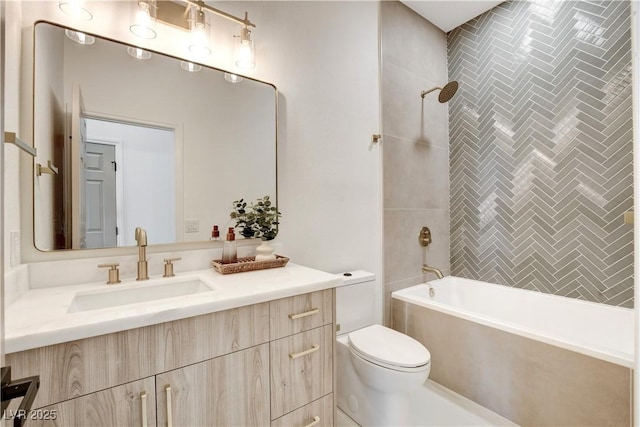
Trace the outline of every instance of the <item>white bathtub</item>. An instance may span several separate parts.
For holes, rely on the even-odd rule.
[[[392,294],[393,298],[481,324],[630,368],[634,367],[633,341],[634,313],[632,309],[628,309],[498,285],[456,277],[445,278],[397,291]],[[429,292],[431,286],[436,294],[431,298]]]

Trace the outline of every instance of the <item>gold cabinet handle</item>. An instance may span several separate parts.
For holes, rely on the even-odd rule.
[[[306,350],[298,353],[290,353],[289,356],[292,359],[296,359],[315,352],[319,350],[320,349],[320,345],[316,344],[314,344],[311,349]]]
[[[305,427],[311,427],[316,425],[319,424],[320,420],[320,418],[319,416],[315,416],[312,422],[306,425]]]
[[[301,318],[317,314],[320,311],[319,308],[314,308],[309,311],[303,313],[295,314],[289,314],[288,316],[291,320],[295,320]]]
[[[171,387],[170,385],[166,385],[165,389],[166,393],[167,415],[167,427],[172,427],[172,412],[171,391]]]
[[[142,391],[140,395],[141,400],[142,412],[142,427],[147,427],[147,396],[146,392]]]

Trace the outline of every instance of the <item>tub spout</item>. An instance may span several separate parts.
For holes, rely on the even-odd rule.
[[[443,273],[439,269],[432,267],[430,267],[425,264],[424,266],[423,264],[422,271],[424,273],[433,273],[438,277],[436,278],[441,279],[444,277]]]

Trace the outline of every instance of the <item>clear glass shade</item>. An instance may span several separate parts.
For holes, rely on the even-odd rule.
[[[130,27],[130,31],[137,36],[144,39],[153,39],[157,36],[156,29],[156,22],[157,6],[155,0],[147,0],[143,1],[134,2],[133,19],[133,23]]]
[[[235,74],[229,73],[224,73],[224,78],[227,82],[234,83],[238,83],[242,81],[244,79],[243,78]]]
[[[211,54],[210,41],[210,31],[211,27],[207,21],[207,16],[205,12],[199,8],[192,6],[189,10],[189,23],[190,33],[189,50],[195,57],[204,57]]]
[[[181,61],[180,63],[180,67],[184,70],[190,72],[197,72],[201,70],[202,68],[199,64],[195,64],[191,62],[185,61]]]
[[[84,45],[90,45],[95,43],[95,37],[91,36],[81,32],[67,29],[64,34],[71,40],[79,44]]]
[[[144,60],[150,59],[152,55],[151,52],[147,51],[146,50],[134,47],[128,47],[127,49],[127,53],[131,56],[137,59]]]
[[[237,67],[243,69],[253,69],[255,66],[255,54],[254,43],[252,35],[252,30],[244,26],[240,31],[240,35],[236,37],[234,52],[234,62]]]
[[[66,14],[74,18],[82,20],[91,20],[93,17],[92,13],[87,9],[84,0],[60,0],[59,3],[59,9]]]

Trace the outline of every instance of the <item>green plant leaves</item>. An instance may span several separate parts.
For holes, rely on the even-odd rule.
[[[231,219],[236,219],[236,227],[241,228],[240,234],[248,238],[255,237],[259,237],[265,240],[273,240],[277,235],[278,231],[279,219],[282,215],[272,203],[268,195],[258,199],[247,208],[247,203],[242,199],[233,202],[233,210],[230,214]]]

